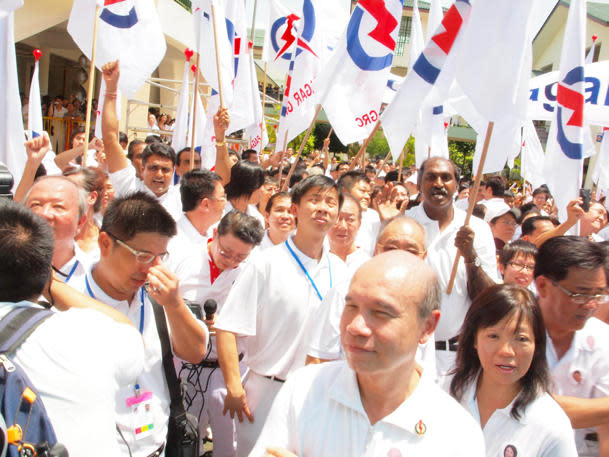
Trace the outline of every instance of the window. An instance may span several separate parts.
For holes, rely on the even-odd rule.
[[[395,55],[399,56],[403,56],[404,54],[405,45],[410,42],[412,21],[412,18],[407,16],[403,16],[401,21],[400,28],[397,40],[396,46]]]

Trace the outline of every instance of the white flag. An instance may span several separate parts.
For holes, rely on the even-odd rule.
[[[41,103],[39,79],[39,56],[35,58],[35,63],[30,88],[28,103],[28,130],[30,130],[33,137],[36,137],[42,135],[43,129],[43,125]],[[38,50],[34,50],[36,51],[41,52]]]
[[[271,66],[286,73],[288,72],[291,55],[290,51],[293,41],[293,25],[294,21],[302,19],[277,0],[270,0],[268,7],[268,14],[262,54],[262,61],[266,62]]]
[[[187,141],[187,134],[190,130],[189,119],[189,90],[190,86],[189,81],[189,77],[190,65],[189,60],[185,60],[182,84],[179,96],[178,103],[174,125],[171,145],[175,152],[177,153],[184,148],[190,146]],[[205,116],[205,111],[198,113],[198,116]]]
[[[421,19],[418,7],[418,0],[413,0],[413,12],[411,26],[410,46],[409,53],[409,71],[412,69],[416,61],[423,49],[425,44],[423,34]]]
[[[104,2],[108,5],[100,7],[96,52],[96,67],[101,70],[102,66],[110,61],[119,60],[121,75],[119,87],[127,98],[132,98],[145,81],[158,66],[165,55],[166,49],[165,39],[155,5],[154,0],[125,0],[118,2]],[[68,32],[84,54],[91,59],[96,0],[74,0],[67,28]]]
[[[432,37],[434,33],[437,28],[441,23],[443,15],[441,0],[431,0],[430,5],[428,17],[427,26],[426,42],[428,42]]]
[[[6,165],[13,176],[14,182],[13,190],[16,188],[22,176],[27,157],[24,145],[24,133],[17,74],[14,34],[14,20],[12,10],[0,19],[0,44],[0,108],[4,116],[4,121],[0,125],[0,162]]]
[[[596,184],[598,189],[605,189],[609,188],[609,134],[607,134],[608,130],[604,129],[600,149],[592,175],[592,181]]]
[[[208,119],[199,95],[195,91],[193,99],[193,106],[196,102],[196,112],[197,110],[194,129],[190,128],[189,127],[186,147],[192,145],[192,136],[194,132],[194,150],[201,154],[201,164],[202,168],[211,169],[215,163],[215,147],[205,147],[206,139],[205,137],[208,126]],[[194,105],[191,110],[191,114],[194,110]],[[213,116],[212,118],[212,125],[213,123]]]
[[[521,170],[523,178],[527,181],[532,184],[533,188],[537,188],[545,183],[543,172],[544,152],[536,130],[532,121],[528,121],[523,128],[523,138],[521,152]]]
[[[104,79],[102,78],[101,80],[98,98],[98,103],[96,113],[94,135],[101,140],[102,136],[102,117],[103,107],[105,103],[105,98],[106,88]],[[116,108],[116,116],[119,121],[121,118],[121,96],[122,94],[120,89],[118,89],[117,94],[115,106]]]
[[[249,138],[249,143],[248,148],[261,152],[264,148],[268,144],[269,140],[263,113],[262,104],[254,67],[253,59],[250,59],[251,71],[252,76],[251,80],[252,90],[254,97],[255,122],[246,129],[244,137]]]
[[[552,123],[547,143],[544,167],[544,175],[549,188],[555,199],[561,221],[566,219],[566,204],[578,196],[578,190],[581,186],[583,169],[584,119],[584,107],[585,87],[584,76],[586,12],[586,0],[573,0],[570,5],[562,48],[556,101],[555,118]]]

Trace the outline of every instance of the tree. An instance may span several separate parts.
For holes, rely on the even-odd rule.
[[[316,137],[312,131],[303,149],[303,156],[306,156],[315,149],[315,145]],[[307,130],[303,131],[303,132],[288,143],[288,148],[290,147],[294,149],[294,152],[297,152],[304,138]]]
[[[449,157],[461,170],[461,174],[464,176],[472,176],[472,165],[475,148],[475,143],[449,140],[448,145],[449,153]]]
[[[323,147],[323,142],[327,137],[331,127],[329,123],[319,122],[315,126],[313,131],[315,135],[316,139],[315,144],[315,148],[321,150]],[[343,145],[338,138],[334,132],[333,132],[330,139],[329,151],[336,153],[343,152],[347,152],[348,146]]]

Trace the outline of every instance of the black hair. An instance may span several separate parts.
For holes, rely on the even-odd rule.
[[[42,292],[50,276],[52,259],[54,247],[54,232],[47,222],[27,208],[8,199],[0,199],[0,301],[15,303],[24,300],[36,299]]]
[[[305,173],[307,175],[309,174],[305,166],[296,166],[293,173],[290,177],[289,185],[289,189],[293,187],[305,177]]]
[[[487,177],[485,184],[486,187],[490,187],[492,192],[493,197],[499,197],[503,198],[506,188],[504,178],[498,175],[495,175]]]
[[[551,280],[560,281],[566,278],[570,269],[575,268],[587,270],[595,270],[598,268],[603,268],[607,277],[609,274],[609,257],[606,248],[588,240],[587,238],[575,236],[560,236],[551,238],[542,244],[537,255],[534,273],[535,278],[542,275]]]
[[[176,162],[176,156],[175,152],[172,147],[163,143],[159,142],[154,142],[147,145],[143,152],[142,158],[142,162],[145,166],[147,160],[154,155],[170,159],[172,161],[172,165],[175,166]]]
[[[161,141],[161,137],[158,135],[149,135],[145,138],[144,142],[148,145],[155,143],[160,143]]]
[[[535,226],[536,222],[543,221],[549,221],[555,224],[554,219],[548,216],[534,216],[526,219],[522,224],[521,231],[522,229],[522,236],[531,235],[535,230]]]
[[[252,154],[257,155],[257,151],[252,149],[247,149],[242,152],[241,157],[244,160],[249,160],[249,159]]]
[[[237,238],[245,243],[255,245],[259,245],[264,237],[264,229],[258,219],[238,210],[233,209],[225,215],[221,219],[217,229],[218,236],[223,236],[229,233],[233,234]]]
[[[119,143],[128,143],[128,139],[127,135],[123,132],[119,132]]]
[[[351,193],[352,190],[359,182],[363,181],[370,184],[370,179],[366,175],[364,171],[360,170],[352,170],[343,174],[338,180],[338,185],[342,192],[347,192]]]
[[[108,233],[124,241],[128,241],[140,233],[156,233],[170,238],[176,235],[176,223],[172,217],[156,198],[145,192],[135,192],[113,200],[108,206],[104,215],[100,231]]]
[[[351,194],[347,192],[343,193],[343,202],[341,206],[341,209],[344,204],[346,200],[349,200],[355,204],[356,204],[358,215],[359,222],[360,221],[362,220],[362,210],[361,206],[360,201]]]
[[[456,165],[452,160],[446,159],[439,157],[432,157],[423,161],[420,166],[418,173],[417,180],[418,178],[417,186],[419,189],[423,178],[426,166],[432,161],[445,161],[449,163],[452,168],[455,181],[458,183],[459,181],[460,172],[458,167]]]
[[[399,172],[398,170],[389,170],[391,171],[387,172],[384,178],[385,183],[394,182],[392,181],[398,182]]]
[[[292,203],[299,205],[302,198],[308,191],[314,188],[320,188],[321,190],[334,189],[337,191],[338,195],[339,210],[344,200],[343,192],[334,180],[324,175],[314,175],[306,178],[294,186],[291,193]]]
[[[272,195],[267,202],[265,209],[265,212],[268,214],[271,210],[275,201],[280,198],[288,198],[291,202],[291,197],[289,193],[284,191],[282,192],[278,192]]]
[[[129,160],[133,160],[134,150],[135,147],[140,144],[144,144],[145,142],[141,140],[137,139],[134,139],[129,143],[127,151],[127,157]]]
[[[526,257],[530,257],[535,258],[536,254],[537,256],[538,249],[536,245],[530,242],[520,239],[512,241],[504,246],[499,257],[499,261],[501,265],[505,266],[514,258],[519,255]]]
[[[533,197],[539,194],[544,194],[546,195],[546,199],[550,197],[550,195],[551,195],[547,186],[543,185],[534,190],[532,194]]]
[[[233,150],[229,150],[228,153],[229,156],[236,156],[238,160],[241,160],[241,157],[239,153]]]
[[[510,414],[514,419],[519,420],[527,406],[541,393],[548,392],[551,380],[545,354],[546,350],[546,334],[541,311],[534,294],[524,287],[512,284],[496,284],[483,290],[473,301],[467,313],[460,331],[457,348],[456,365],[452,372],[454,376],[450,385],[450,393],[460,401],[468,386],[474,383],[482,368],[475,345],[478,331],[495,325],[506,317],[515,318],[517,322],[516,329],[520,327],[522,322],[529,322],[533,331],[535,347],[533,358],[527,373],[520,379],[522,389],[516,398],[511,409]]]
[[[72,145],[73,141],[78,134],[83,134],[86,132],[85,131],[84,127],[80,126],[76,126],[72,131],[70,135],[69,142],[70,147],[74,147]]]
[[[204,198],[208,198],[212,196],[214,192],[216,182],[221,182],[221,177],[215,173],[204,169],[195,169],[188,172],[182,176],[180,183],[180,192],[183,212],[188,212],[194,210]]]
[[[189,152],[190,154],[191,148],[189,147],[183,147],[176,155],[176,165],[179,167],[182,161],[182,154],[185,152]],[[200,156],[200,151],[198,151],[195,147],[195,154]]]
[[[265,172],[261,166],[245,160],[240,160],[232,166],[231,170],[230,181],[225,187],[228,199],[238,198],[244,196],[250,196],[264,184]]]

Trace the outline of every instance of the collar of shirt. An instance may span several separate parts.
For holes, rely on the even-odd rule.
[[[178,219],[177,223],[179,234],[185,236],[189,242],[202,244],[208,242],[211,237],[211,233],[212,229],[210,227],[205,234],[201,234],[193,225],[187,216],[184,214]]]
[[[571,362],[577,360],[580,353],[583,352],[593,352],[595,346],[594,337],[590,331],[587,331],[589,327],[591,320],[596,318],[590,317],[582,330],[575,331],[571,345],[567,351],[559,361],[551,338],[546,330],[547,342],[547,347],[546,351],[547,359],[550,370],[552,370],[558,365],[564,362]]]
[[[212,238],[211,237],[208,241],[207,248],[207,252],[210,269],[210,282],[212,285],[215,281],[220,275],[222,273],[216,264],[211,254],[210,243],[212,242]]]
[[[326,236],[322,245],[322,252],[320,260],[315,259],[310,257],[301,251],[293,242],[293,238],[296,232],[292,232],[294,233],[287,238],[288,243],[305,267],[311,272],[310,268],[314,270],[318,265],[322,265],[327,257],[329,263],[329,251],[330,247]]]
[[[438,241],[446,237],[450,236],[460,228],[465,223],[466,212],[458,208],[453,205],[453,218],[447,227],[441,232],[438,221],[430,219],[424,209],[423,204],[421,204],[406,212],[405,215],[411,217],[424,226],[426,234],[426,247],[428,248],[432,245],[438,243]]]
[[[118,300],[111,297],[96,283],[91,272],[96,265],[92,265],[87,271],[86,276],[90,287],[95,299],[116,309],[120,310],[119,307],[124,307],[127,309],[122,313],[127,314],[126,310],[129,310],[131,304],[126,300]],[[137,291],[131,303],[135,304],[138,309],[140,304],[141,306],[139,295],[139,290]]]

